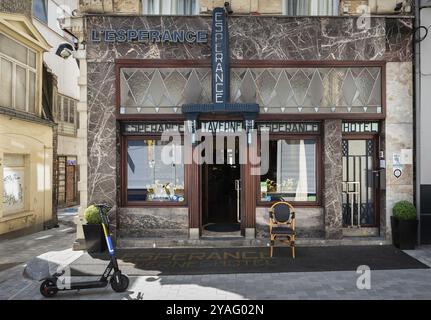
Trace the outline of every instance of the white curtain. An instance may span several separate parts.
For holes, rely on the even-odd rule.
[[[281,192],[282,190],[282,178],[283,180],[282,173],[282,166],[283,162],[282,151],[282,147],[285,142],[283,141],[285,140],[278,140],[277,143],[277,171],[276,186],[276,190],[277,192]]]
[[[307,171],[306,152],[305,147],[304,140],[300,140],[299,153],[299,176],[298,181],[295,198],[295,201],[307,201],[308,197],[308,182]]]

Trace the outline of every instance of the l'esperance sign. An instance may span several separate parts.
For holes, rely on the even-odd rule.
[[[149,43],[153,42],[161,43],[159,42],[174,43],[207,43],[208,39],[207,31],[203,30],[194,31],[192,30],[157,30],[135,29],[121,29],[119,30],[108,29],[104,30],[91,30],[91,42],[106,42],[111,43],[120,42],[132,42]]]

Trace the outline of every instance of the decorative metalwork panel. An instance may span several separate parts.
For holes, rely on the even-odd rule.
[[[325,67],[323,68],[231,68],[231,103],[258,103],[261,108],[261,113],[382,113],[381,90],[381,67],[367,67],[333,68]],[[187,103],[211,103],[211,68],[122,68],[120,76],[121,90],[121,99],[120,114],[156,113],[181,113],[180,107]]]
[[[375,218],[375,211],[374,207],[375,197],[375,191],[373,167],[374,144],[372,140],[342,140],[342,147],[343,180],[342,201],[343,226],[347,227],[360,226],[376,226],[377,222]]]
[[[181,113],[180,106],[186,103],[207,103],[211,102],[211,77],[210,68],[121,68],[121,101],[120,114],[159,113]]]
[[[253,102],[260,104],[262,113],[314,113],[318,112],[329,113],[381,113],[381,67],[327,68],[231,68],[231,101],[237,103]]]

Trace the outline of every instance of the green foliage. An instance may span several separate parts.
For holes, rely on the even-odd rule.
[[[407,201],[399,201],[394,205],[393,209],[393,213],[394,217],[400,220],[414,220],[417,218],[416,213],[416,209],[414,205],[411,202]]]
[[[102,223],[100,215],[98,209],[94,205],[90,205],[85,211],[84,215],[86,220],[88,224],[100,224]]]

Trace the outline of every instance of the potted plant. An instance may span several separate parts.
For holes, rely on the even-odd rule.
[[[391,216],[391,221],[393,244],[397,247],[403,250],[414,250],[417,238],[417,228],[418,224],[416,212],[416,209],[412,203],[408,201],[398,201],[393,208],[393,216]]]
[[[106,243],[104,235],[103,228],[101,224],[101,218],[98,209],[93,204],[85,210],[84,215],[85,219],[88,223],[83,225],[83,229],[86,243],[87,252],[92,253],[100,253],[106,250]]]

